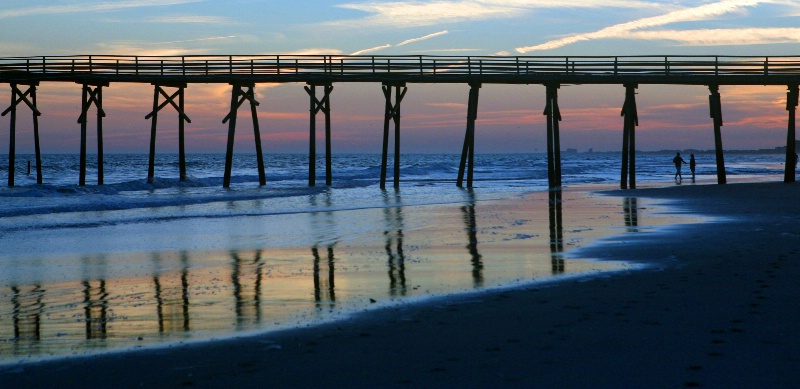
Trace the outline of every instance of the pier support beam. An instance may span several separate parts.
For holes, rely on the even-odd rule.
[[[384,83],[382,87],[385,98],[385,112],[381,169],[380,188],[385,190],[387,167],[390,121],[394,121],[394,188],[399,187],[400,157],[400,112],[401,102],[407,91],[407,88],[404,83],[395,85]],[[392,92],[394,88],[395,102],[392,104]]]
[[[477,118],[479,94],[481,83],[470,83],[470,88],[468,104],[467,120],[466,131],[459,168],[457,183],[457,187],[463,187],[463,183],[465,170],[467,170],[467,188],[472,188],[474,164],[474,146],[475,122]],[[468,170],[466,167],[468,162]]]
[[[266,185],[266,179],[259,126],[256,107],[261,104],[255,100],[254,89],[254,84],[245,85],[239,84],[232,84],[231,105],[231,109],[229,113],[222,121],[223,124],[228,123],[229,127],[226,152],[226,160],[223,184],[223,188],[229,188],[231,179],[232,163],[234,139],[237,115],[238,110],[245,100],[250,102],[257,159],[259,178],[259,182],[261,186]],[[247,91],[243,91],[243,87],[247,88]]]
[[[622,159],[621,180],[620,185],[621,189],[636,189],[635,170],[635,129],[638,124],[638,116],[635,98],[636,92],[637,84],[625,84],[626,91],[626,95],[621,114],[624,118]]]
[[[553,189],[561,187],[561,169],[560,146],[559,123],[562,119],[558,105],[557,89],[561,88],[559,84],[546,84],[546,106],[543,115],[547,115],[547,142],[548,164],[548,180],[549,188]]]
[[[17,112],[16,108],[20,103],[24,103],[32,110],[37,174],[37,184],[42,184],[42,171],[38,124],[38,118],[41,114],[36,105],[36,88],[39,82],[34,82],[27,84],[22,84],[28,87],[26,91],[22,92],[19,88],[17,83],[10,84],[12,90],[11,97],[11,106],[1,113],[3,117],[10,113],[10,125],[8,183],[9,187],[14,187],[16,142],[16,117]]]
[[[784,183],[795,182],[797,159],[795,121],[796,123],[796,109],[798,105],[798,97],[799,93],[797,84],[788,85],[787,100],[786,108],[789,112],[787,138],[785,172]]]
[[[330,110],[330,94],[334,88],[330,83],[324,84],[309,84],[304,87],[310,98],[310,131],[309,154],[309,186],[315,186],[316,172],[316,114],[320,111],[324,112],[325,120],[326,176],[326,185],[330,186],[332,182],[331,163],[331,133]],[[317,99],[316,94],[316,86],[323,86],[323,95],[322,99]]]
[[[164,85],[152,84],[154,87],[153,110],[144,119],[152,119],[151,126],[151,131],[149,163],[147,183],[153,183],[154,179],[155,153],[158,112],[168,105],[174,107],[178,113],[179,117],[179,158],[180,180],[182,182],[186,180],[185,143],[184,128],[185,130],[185,123],[191,123],[190,118],[185,114],[184,107],[184,94],[187,84],[181,84],[168,86]],[[165,87],[178,88],[171,96],[163,89]],[[163,96],[165,100],[159,104],[160,96]],[[178,103],[174,102],[176,97],[178,98]]]
[[[97,185],[103,185],[104,176],[103,167],[104,163],[103,158],[104,153],[103,148],[103,135],[102,120],[106,115],[103,109],[102,98],[102,88],[108,86],[108,83],[90,84],[83,83],[82,86],[82,109],[81,114],[77,122],[81,124],[80,163],[79,182],[79,186],[85,186],[86,177],[87,141],[87,118],[88,112],[92,105],[96,106],[97,114],[97,155],[98,159],[97,174]]]
[[[718,85],[709,85],[710,94],[709,98],[710,108],[710,116],[713,120],[714,126],[714,133],[718,184],[727,184],[726,176],[721,134],[721,128],[723,124],[721,106],[721,100]]]

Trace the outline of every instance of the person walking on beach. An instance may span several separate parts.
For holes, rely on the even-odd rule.
[[[692,181],[694,184],[695,180],[695,174],[696,162],[695,158],[693,154],[691,154],[690,157],[689,165],[692,176]]]
[[[679,151],[673,159],[673,162],[675,165],[676,170],[675,177],[676,182],[680,180],[682,181],[681,169],[682,165],[682,164],[686,164],[686,161],[681,158],[680,153]]]

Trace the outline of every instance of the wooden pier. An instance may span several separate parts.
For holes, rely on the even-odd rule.
[[[460,83],[469,85],[466,131],[457,180],[458,186],[472,187],[476,124],[479,90],[483,84],[540,84],[546,87],[544,114],[547,118],[548,181],[551,188],[561,187],[560,120],[557,92],[561,84],[617,84],[624,87],[621,188],[635,188],[635,129],[638,124],[635,96],[638,84],[704,85],[710,89],[709,106],[714,130],[718,184],[726,183],[721,131],[723,121],[720,85],[784,85],[788,88],[786,108],[788,112],[786,158],[784,182],[795,181],[795,118],[800,80],[800,56],[587,56],[553,57],[531,56],[346,56],[324,55],[205,56],[49,56],[0,58],[0,82],[11,86],[11,104],[1,115],[10,115],[8,186],[14,186],[17,107],[23,104],[32,111],[35,142],[37,182],[42,183],[40,144],[36,91],[41,82],[68,82],[82,85],[83,102],[79,122],[81,126],[81,159],[79,185],[85,185],[86,165],[86,135],[89,110],[93,105],[97,112],[98,185],[103,185],[102,92],[111,83],[148,83],[154,86],[153,110],[145,117],[152,120],[148,182],[153,182],[157,118],[160,110],[170,104],[178,112],[180,180],[185,180],[184,123],[192,123],[184,111],[185,89],[192,83],[226,83],[232,85],[230,113],[222,120],[229,125],[223,186],[229,187],[230,181],[237,110],[247,100],[250,104],[254,128],[260,185],[266,184],[254,89],[258,83],[303,83],[310,99],[309,185],[314,187],[316,174],[316,114],[322,112],[325,118],[326,185],[332,185],[331,158],[331,95],[334,83],[377,83],[382,85],[386,104],[380,186],[385,188],[390,124],[394,121],[394,187],[400,186],[400,107],[409,83]],[[317,87],[322,87],[322,98],[317,97]],[[164,88],[177,89],[171,95]]]

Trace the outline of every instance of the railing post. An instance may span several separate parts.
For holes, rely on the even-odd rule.
[[[765,57],[764,66],[764,76],[768,76],[769,74],[769,57]]]
[[[138,75],[139,73],[139,60],[137,55],[135,58],[135,74]]]
[[[90,74],[93,73],[93,69],[92,56],[90,56],[88,57],[89,61],[89,72]]]
[[[669,64],[668,57],[664,57],[665,75],[668,76],[670,75],[670,69]]]
[[[719,57],[717,56],[715,56],[715,76],[718,76],[719,74]]]
[[[614,74],[615,76],[618,75],[618,57],[614,57]]]
[[[279,75],[281,74],[280,55],[276,56],[276,71],[277,75]]]
[[[186,75],[186,71],[185,56],[182,56],[181,59],[182,69],[182,73],[184,77]]]
[[[232,56],[229,56],[229,74],[233,75],[233,60]]]

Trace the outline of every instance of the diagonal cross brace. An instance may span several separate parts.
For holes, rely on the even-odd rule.
[[[31,86],[24,94],[14,84],[12,87],[15,96],[14,101],[10,107],[3,111],[1,116],[5,116],[13,109],[18,105],[23,102],[33,111],[34,115],[39,116],[43,115],[36,107],[27,97],[33,92],[35,87]]]
[[[224,124],[228,122],[231,118],[234,113],[239,109],[244,102],[246,100],[250,101],[252,105],[258,106],[261,104],[255,100],[253,88],[249,87],[247,91],[245,92],[240,89],[237,89],[237,97],[241,96],[235,106],[236,107],[232,107],[231,112],[223,119],[222,123]]]
[[[329,101],[330,95],[333,89],[333,85],[325,85],[325,92],[323,97],[321,100],[316,97],[314,93],[309,86],[304,86],[304,88],[309,95],[313,100],[314,107],[313,110],[314,114],[315,114],[321,111],[324,113],[329,114],[329,110],[325,108],[327,102]]]
[[[145,116],[145,119],[149,119],[155,115],[168,104],[172,106],[178,113],[180,118],[184,120],[188,123],[191,123],[191,119],[185,113],[174,100],[177,97],[181,94],[183,88],[179,88],[179,90],[175,92],[171,95],[168,95],[160,86],[156,86],[157,89],[160,95],[162,95],[165,99],[156,109]]]
[[[383,92],[386,98],[387,103],[387,107],[386,116],[394,120],[398,120],[400,116],[400,104],[405,95],[407,91],[407,87],[402,87],[401,92],[396,96],[396,100],[394,104],[391,103],[392,87],[391,85],[383,85]]]
[[[97,108],[99,117],[107,117],[102,107],[102,103],[100,102],[101,86],[94,89],[84,85],[84,89],[87,93],[87,100],[85,103],[85,108],[78,119],[77,123],[86,123],[86,116],[90,107],[94,104]]]

